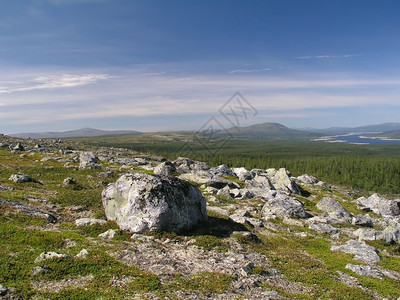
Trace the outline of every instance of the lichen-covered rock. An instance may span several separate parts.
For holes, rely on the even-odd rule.
[[[364,276],[367,276],[375,278],[382,279],[384,278],[384,274],[377,268],[376,267],[357,265],[351,264],[347,264],[346,267],[346,269],[348,269],[352,271],[357,274]]]
[[[322,211],[326,213],[332,218],[336,219],[339,221],[343,220],[345,222],[350,223],[351,221],[352,214],[343,207],[340,203],[329,197],[323,197],[316,205],[316,207]]]
[[[98,157],[92,152],[81,152],[79,156],[80,166],[79,164],[79,169],[86,169],[84,168],[93,169],[101,169],[101,164],[98,163],[99,161]]]
[[[330,186],[324,182],[313,176],[307,174],[303,174],[303,175],[297,177],[296,180],[302,184],[310,186],[316,186],[314,185],[321,186],[326,188],[330,188]]]
[[[374,263],[380,261],[380,257],[377,253],[377,249],[373,247],[366,244],[365,242],[353,240],[349,240],[345,245],[336,246],[332,246],[330,250],[335,252],[338,251],[351,254],[355,254],[354,259],[368,263]]]
[[[190,229],[200,222],[207,221],[206,202],[200,191],[188,182],[176,178],[135,173],[121,176],[115,183],[109,185],[102,193],[102,198],[103,204],[107,218],[116,222],[121,229],[137,233],[160,230],[165,231],[180,232]]]
[[[251,172],[247,170],[243,167],[239,167],[241,168],[233,168],[232,170],[235,175],[239,178],[239,180],[243,181],[247,180],[251,180],[252,178],[253,177]]]
[[[15,183],[22,183],[31,182],[35,182],[35,180],[31,177],[30,176],[25,174],[18,173],[16,174],[12,174],[9,179],[9,180],[14,182]]]
[[[299,188],[295,182],[290,178],[291,174],[284,168],[280,168],[279,170],[273,169],[268,169],[266,170],[268,175],[268,177],[276,190],[280,190],[296,194],[301,194]]]
[[[65,254],[61,254],[56,252],[43,252],[35,259],[34,263],[39,263],[46,260],[56,258],[65,258],[69,257],[69,256]]]
[[[291,197],[284,193],[279,191],[270,191],[266,199],[267,200],[266,204],[262,207],[262,214],[266,219],[275,218],[280,218],[282,219],[286,217],[289,218],[306,218],[307,216],[303,203],[296,198]]]
[[[176,171],[176,169],[175,165],[170,162],[166,161],[159,164],[154,168],[154,174],[159,175],[168,176],[172,174],[172,173]]]
[[[367,198],[363,197],[362,197],[356,200],[358,204],[371,210],[377,214],[384,216],[396,216],[400,215],[400,201],[398,200],[389,200],[376,193]]]
[[[309,226],[309,228],[317,232],[317,233],[336,234],[340,232],[340,230],[336,228],[329,224],[319,223],[310,223]]]

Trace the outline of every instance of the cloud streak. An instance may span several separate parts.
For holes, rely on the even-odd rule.
[[[323,55],[309,56],[305,56],[293,57],[296,59],[306,59],[304,60],[311,59],[331,59],[344,58],[348,58],[353,57],[360,56],[364,55],[361,53],[357,53],[355,54],[334,55]]]
[[[273,69],[269,68],[263,68],[261,69],[238,69],[232,70],[228,73],[230,74],[241,73],[251,73],[267,71],[271,71]]]
[[[79,75],[65,74],[59,75],[44,75],[38,76],[30,80],[22,82],[13,82],[13,84],[7,87],[0,87],[0,94],[7,94],[17,92],[24,92],[36,90],[40,90],[66,88],[70,88],[74,87],[87,85],[95,83],[102,80],[110,79],[112,76],[105,74],[83,74]]]

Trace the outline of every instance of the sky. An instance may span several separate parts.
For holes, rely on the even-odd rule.
[[[69,130],[87,127],[103,129],[127,129],[145,131],[198,130],[212,118],[225,128],[233,125],[220,108],[247,106],[236,125],[245,125],[268,122],[277,122],[293,128],[344,126],[358,126],[400,121],[400,0],[391,0],[175,0],[0,0],[0,133],[10,133]]]

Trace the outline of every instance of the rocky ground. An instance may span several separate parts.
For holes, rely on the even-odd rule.
[[[5,299],[315,299],[400,299],[400,201],[387,199],[380,195],[372,193],[354,200],[345,188],[332,186],[309,175],[294,177],[285,169],[249,170],[224,166],[211,167],[204,163],[185,158],[179,158],[171,162],[159,157],[150,157],[129,150],[108,148],[92,148],[69,141],[18,139],[0,136],[0,296]],[[153,207],[140,216],[143,222],[130,227],[122,208],[117,214],[114,208],[117,204],[124,208],[128,197],[140,198],[141,203],[152,202]],[[158,202],[166,194],[177,200],[172,211],[161,211],[161,221],[149,219],[155,215]],[[189,207],[184,206],[186,195],[198,199]],[[137,206],[128,211],[138,217]],[[166,232],[164,228],[178,232]]]

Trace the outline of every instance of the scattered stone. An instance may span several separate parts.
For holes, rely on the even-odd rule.
[[[65,258],[69,257],[69,256],[65,254],[61,254],[54,252],[43,252],[34,260],[34,264],[35,262],[36,264],[49,259],[58,258]]]
[[[35,182],[35,180],[31,177],[29,175],[18,173],[14,174],[12,174],[9,179],[9,180],[14,182],[15,183],[22,183],[31,182]]]
[[[187,182],[174,177],[163,177],[144,174],[136,173],[121,176],[115,183],[109,185],[102,193],[102,199],[107,218],[116,222],[121,229],[137,233],[156,230],[178,232],[191,229],[200,222],[207,221],[206,202],[200,191],[195,187]]]
[[[93,169],[101,169],[101,164],[98,164],[99,160],[96,155],[92,152],[80,152],[79,159],[80,163],[79,165],[79,169],[86,169],[84,168]]]
[[[32,270],[33,277],[34,276],[39,275],[41,273],[47,273],[50,269],[46,266],[42,267],[38,266],[36,268],[35,266]]]
[[[352,220],[352,224],[355,225],[369,227],[373,227],[373,223],[372,219],[368,216],[367,215],[363,215],[359,214],[360,215],[353,216]]]
[[[368,263],[374,263],[380,261],[380,257],[379,257],[377,249],[373,247],[366,244],[365,242],[353,240],[349,240],[345,245],[337,246],[332,246],[330,250],[335,252],[338,251],[355,255],[354,259]]]
[[[50,223],[56,223],[57,221],[57,217],[52,214],[45,211],[42,211],[42,209],[30,204],[24,203],[13,202],[2,200],[0,198],[0,204],[2,205],[6,205],[12,210],[25,214],[29,216],[39,217],[44,219]]]
[[[215,175],[222,176],[228,176],[237,177],[235,173],[226,165],[219,165],[219,166],[215,168],[211,168],[210,171],[211,172]]]
[[[86,258],[89,253],[88,250],[84,249],[82,249],[76,256],[76,257],[81,258]]]
[[[99,177],[104,178],[109,178],[113,176],[114,174],[114,172],[112,171],[108,171],[104,172],[100,172],[98,175]]]
[[[82,218],[75,220],[75,225],[78,226],[88,226],[96,224],[105,224],[107,221],[101,219],[87,218]]]
[[[245,169],[246,168],[240,167],[242,168],[233,168],[232,171],[239,179],[239,180],[243,181],[250,180],[253,178],[252,173]]]
[[[166,161],[161,163],[154,168],[154,174],[158,175],[169,176],[174,172],[176,171],[176,169],[175,165],[170,162]]]
[[[0,284],[0,296],[3,296],[7,295],[7,294],[9,290],[8,288]]]
[[[112,240],[113,239],[117,232],[113,229],[108,229],[107,231],[98,235],[98,237],[103,238],[101,239],[105,239]]]
[[[374,278],[383,279],[384,277],[384,275],[378,268],[370,266],[357,265],[351,264],[347,264],[346,267],[346,269],[348,269],[359,275],[372,277]]]
[[[373,211],[375,213],[384,216],[396,216],[400,215],[400,201],[398,200],[389,200],[376,193],[367,198],[363,197],[357,199],[357,203],[362,206]]]
[[[324,197],[317,203],[316,207],[326,213],[327,213],[330,218],[334,220],[331,220],[336,223],[350,223],[351,221],[352,214],[345,209],[340,203],[329,197]]]
[[[76,184],[76,180],[72,178],[69,177],[63,180],[63,185],[67,186],[71,185],[75,185]]]
[[[286,191],[287,192],[301,195],[300,189],[295,182],[291,178],[291,174],[284,168],[280,168],[279,170],[271,169],[267,169],[266,172],[267,170],[268,177],[276,190]]]
[[[223,188],[228,185],[229,181],[216,175],[214,175],[210,172],[209,171],[199,170],[201,171],[189,172],[180,175],[178,178],[184,180],[191,182],[194,182],[200,184],[205,184],[212,187],[219,189]]]
[[[317,233],[328,234],[336,234],[340,232],[340,230],[336,228],[329,224],[317,223],[310,223],[309,226],[309,228],[317,232]]]
[[[19,151],[25,151],[25,147],[23,146],[21,145],[23,144],[17,143],[12,149],[12,150]]]
[[[322,181],[321,181],[315,177],[307,174],[303,174],[303,175],[297,177],[296,180],[301,184],[309,186],[316,186],[314,185],[321,186],[327,188],[331,188],[328,184]]]
[[[296,198],[291,197],[281,192],[277,191],[270,191],[268,197],[265,204],[262,209],[262,215],[267,219],[273,218],[278,218],[282,219],[286,217],[291,218],[305,218],[308,216],[304,208],[304,204]]]

